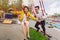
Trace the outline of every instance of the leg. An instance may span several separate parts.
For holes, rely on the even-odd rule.
[[[43,30],[45,36],[46,32],[44,31],[46,31],[45,26],[45,21],[41,21],[41,26]]]
[[[38,32],[40,28],[38,27],[40,23],[38,22],[36,22],[35,27],[35,29],[36,27]]]
[[[26,39],[26,27],[23,21],[22,23],[23,32],[24,36],[24,39]]]
[[[28,35],[28,38],[30,38],[30,35],[29,32],[30,34],[29,29],[29,23],[30,22],[26,21],[26,27]]]

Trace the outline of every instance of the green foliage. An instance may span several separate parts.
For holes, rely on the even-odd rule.
[[[4,1],[0,0],[0,6],[4,9],[2,10],[6,11],[10,8],[14,8],[12,7],[15,6],[19,9],[20,7],[20,3],[22,3],[22,0],[18,0],[17,3],[9,5],[8,4],[8,0],[2,0]]]
[[[54,16],[59,17],[60,17],[60,13],[55,13]]]

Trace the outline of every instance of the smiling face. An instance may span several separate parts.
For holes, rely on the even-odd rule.
[[[24,8],[25,13],[26,13],[30,10],[29,9],[26,5]]]
[[[26,7],[25,10],[26,14],[28,11],[28,9]]]
[[[39,6],[36,6],[35,9],[36,13],[40,12],[39,11]]]
[[[37,8],[35,8],[36,13],[40,12],[39,11],[39,9]]]

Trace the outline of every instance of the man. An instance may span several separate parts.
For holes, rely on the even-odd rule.
[[[35,13],[35,15],[38,21],[36,22],[35,26],[37,29],[38,32],[40,28],[39,27],[40,24],[43,30],[44,36],[46,34],[45,31],[45,19],[43,17],[42,13],[39,12],[39,6],[35,6],[36,15]]]

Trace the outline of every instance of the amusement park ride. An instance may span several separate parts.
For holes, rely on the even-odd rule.
[[[39,0],[40,8],[43,15],[43,16],[46,15],[48,14],[46,13],[44,5],[43,0]],[[32,9],[33,13],[35,13],[34,9],[35,11],[34,6],[35,6],[33,2],[31,4],[33,11]]]
[[[41,8],[41,10],[44,17],[44,13],[46,13],[47,14],[45,10],[43,0],[39,0]]]

